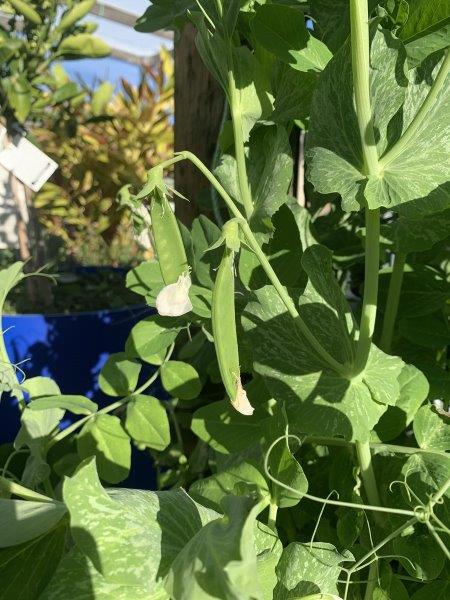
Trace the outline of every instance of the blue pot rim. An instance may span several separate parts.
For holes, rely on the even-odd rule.
[[[66,318],[88,316],[93,316],[107,314],[114,314],[124,312],[130,312],[138,310],[147,309],[154,312],[154,308],[146,304],[139,304],[135,305],[131,305],[119,308],[111,309],[102,309],[95,311],[84,311],[64,313],[5,313],[1,315],[4,319],[8,317],[20,319],[21,318],[40,317],[47,318],[45,317],[58,318]]]

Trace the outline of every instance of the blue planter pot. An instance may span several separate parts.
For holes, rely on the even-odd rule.
[[[133,325],[152,311],[146,305],[115,310],[107,310],[69,314],[45,315],[41,314],[9,315],[3,317],[3,328],[6,348],[11,361],[21,366],[27,377],[48,376],[56,381],[64,394],[83,394],[103,406],[112,402],[98,388],[98,375],[103,365],[111,353],[123,351],[127,337]],[[123,485],[152,489],[156,484],[154,471],[149,453],[133,450],[132,473]],[[20,425],[20,420],[16,400],[3,395],[0,404],[0,443],[12,442]],[[65,427],[70,422],[71,414],[63,424]]]

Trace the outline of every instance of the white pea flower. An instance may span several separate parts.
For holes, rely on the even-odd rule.
[[[442,399],[436,399],[432,401],[432,404],[436,412],[442,416],[449,417],[450,417],[450,405],[446,410]]]
[[[191,311],[193,307],[192,303],[189,297],[189,292],[191,285],[191,281],[189,273],[183,273],[178,279],[176,283],[170,284],[164,287],[159,293],[156,299],[156,308],[159,315],[164,316],[169,316],[174,317],[183,315]]]
[[[236,396],[234,401],[232,401],[232,406],[240,413],[246,416],[251,416],[254,411],[254,407],[250,403],[247,396],[246,392],[242,386],[240,378],[238,376],[237,381],[237,389]]]

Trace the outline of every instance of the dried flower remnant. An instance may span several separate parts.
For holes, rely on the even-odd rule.
[[[251,416],[254,411],[254,407],[250,403],[248,399],[247,394],[241,383],[240,377],[237,377],[236,380],[237,387],[236,392],[236,397],[232,402],[232,406],[240,413],[246,416]]]

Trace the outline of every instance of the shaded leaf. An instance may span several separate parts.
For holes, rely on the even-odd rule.
[[[127,477],[130,468],[131,460],[131,452],[130,439],[124,430],[118,417],[105,414],[100,414],[95,416],[86,423],[81,430],[77,438],[77,448],[79,456],[83,459],[94,456],[96,457],[99,474],[101,478],[110,483],[117,483],[123,480]]]

